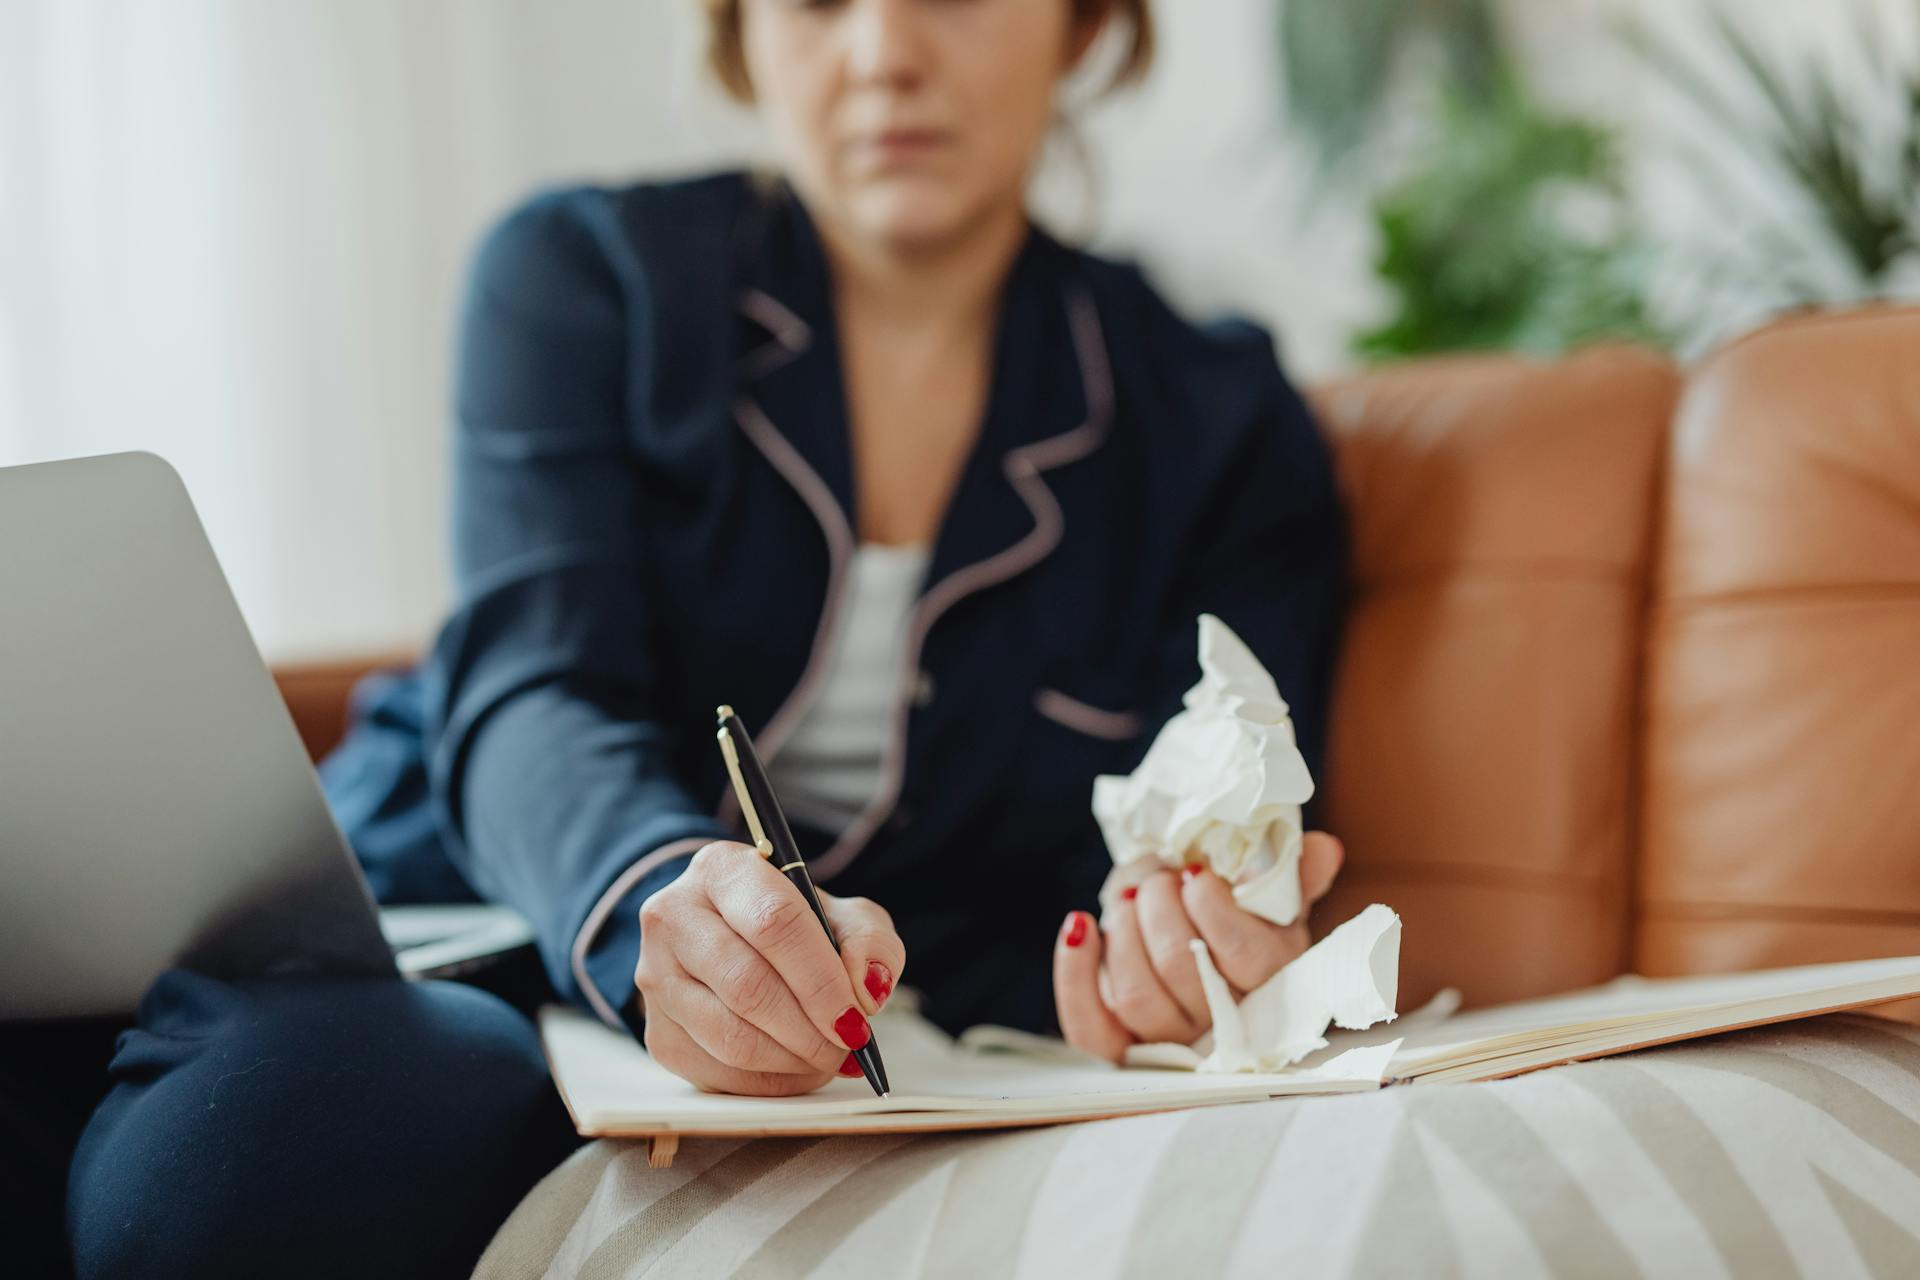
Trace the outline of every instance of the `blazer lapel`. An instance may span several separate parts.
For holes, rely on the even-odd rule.
[[[935,539],[925,591],[929,598],[944,589],[952,599],[1012,576],[1044,558],[1058,542],[1064,517],[1040,475],[1086,454],[1105,440],[1113,401],[1096,314],[1064,248],[1034,227],[1009,271],[1000,304],[990,391],[978,438],[965,463]],[[763,205],[738,300],[742,411],[749,434],[813,508],[832,543],[849,555],[857,539],[851,437],[828,265],[812,222],[798,199],[783,191]]]
[[[903,674],[921,671],[922,649],[939,618],[961,600],[1014,577],[1050,555],[1062,539],[1067,517],[1043,477],[1047,470],[1085,457],[1105,441],[1112,417],[1113,395],[1097,315],[1084,283],[1069,268],[1069,254],[1036,228],[1031,230],[1003,289],[988,409],[935,539],[928,576],[909,620]],[[760,738],[763,757],[772,760],[807,708],[823,671],[856,543],[850,434],[828,271],[817,237],[797,199],[787,196],[769,209],[739,296],[741,336],[736,420],[753,445],[805,502],[825,536],[830,565],[807,666]],[[817,879],[834,877],[865,849],[898,802],[905,774],[910,694],[904,678],[883,766],[882,792],[812,865]],[[722,820],[732,820],[731,792],[720,801]]]
[[[1065,309],[1058,247],[1036,229],[1015,261],[1002,298],[989,398],[977,441],[965,464],[936,539],[928,579],[930,592],[961,574],[960,582],[979,579],[976,589],[1005,578],[1025,569],[1051,551],[1050,519],[1058,510],[1050,495],[1032,487],[1038,472],[1028,455],[1033,446],[1074,430],[1087,420],[1087,405]]]
[[[737,301],[740,321],[738,346],[741,389],[796,456],[826,489],[849,532],[853,528],[854,496],[848,417],[827,263],[812,225],[798,199],[782,188],[778,194],[763,196],[756,206],[760,226]]]

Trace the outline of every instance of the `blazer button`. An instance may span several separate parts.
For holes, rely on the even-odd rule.
[[[924,708],[930,705],[935,695],[935,683],[931,674],[923,669],[918,674],[912,689],[912,702],[915,707]]]

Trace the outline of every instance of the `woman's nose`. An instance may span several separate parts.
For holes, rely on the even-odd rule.
[[[849,73],[856,82],[879,83],[902,86],[918,82],[925,74],[929,45],[923,27],[923,0],[853,0],[846,15],[846,45]]]

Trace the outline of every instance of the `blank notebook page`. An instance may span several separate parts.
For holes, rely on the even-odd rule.
[[[613,1030],[575,1010],[554,1006],[541,1011],[541,1031],[556,1082],[582,1134],[852,1132],[867,1129],[972,1127],[981,1123],[1020,1124],[1253,1100],[1292,1094],[1351,1092],[1376,1089],[1384,1055],[1372,1061],[1372,1075],[1333,1062],[1281,1075],[1198,1075],[1189,1071],[1121,1069],[1033,1037],[1007,1036],[1009,1042],[1032,1047],[978,1048],[955,1042],[896,998],[872,1023],[895,1091],[880,1099],[862,1079],[836,1079],[812,1093],[791,1098],[757,1098],[705,1093],[655,1063],[628,1033]]]

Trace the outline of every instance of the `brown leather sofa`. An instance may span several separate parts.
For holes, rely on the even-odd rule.
[[[1337,447],[1354,525],[1354,593],[1330,749],[1327,823],[1349,846],[1349,866],[1321,918],[1338,922],[1369,901],[1387,901],[1405,917],[1402,1009],[1449,983],[1480,1004],[1592,984],[1627,970],[1660,975],[1920,952],[1920,310],[1883,309],[1792,318],[1745,338],[1684,371],[1646,350],[1604,347],[1550,364],[1499,355],[1408,364],[1322,389],[1315,399]],[[290,706],[316,756],[339,736],[346,690],[368,663],[341,663],[279,672]]]

